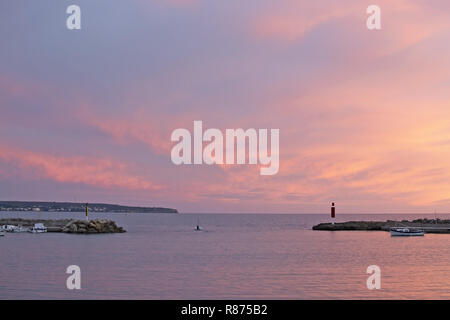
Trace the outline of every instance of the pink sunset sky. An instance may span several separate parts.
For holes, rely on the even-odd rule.
[[[330,202],[335,201],[341,213],[450,212],[450,0],[307,1],[291,0],[237,0],[215,1],[203,0],[57,1],[4,0],[0,5],[0,200],[22,200],[104,202],[131,205],[175,207],[182,212],[227,212],[328,213]],[[174,166],[170,158],[172,130],[185,127],[192,132],[194,120],[202,120],[204,128],[275,128],[280,129],[280,167],[277,175],[261,176],[255,165]],[[66,29],[66,7],[72,4],[80,5],[82,12],[82,30]],[[381,30],[369,31],[366,27],[366,8],[373,3],[381,8]]]

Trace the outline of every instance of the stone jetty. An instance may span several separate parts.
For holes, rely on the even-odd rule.
[[[323,223],[313,226],[312,230],[339,231],[350,231],[354,230],[358,231],[389,231],[393,227],[406,227],[423,229],[427,233],[450,233],[450,220],[430,219],[424,218],[426,219],[418,219],[410,221],[406,220],[398,221],[388,220],[384,222],[382,221],[352,221],[335,223],[334,225],[331,223]]]
[[[102,219],[88,220],[60,219],[61,220],[41,219],[32,219],[12,218],[7,219],[0,219],[0,225],[11,225],[27,227],[31,227],[38,223],[43,223],[47,228],[48,232],[59,232],[79,234],[92,234],[115,233],[120,233],[127,232],[121,227],[117,226],[115,222],[111,220]]]
[[[98,219],[100,220],[88,220],[90,221],[82,220],[73,220],[68,223],[62,228],[62,232],[73,233],[87,234],[100,233],[122,233],[126,231],[122,227],[118,227],[114,221],[110,220]]]

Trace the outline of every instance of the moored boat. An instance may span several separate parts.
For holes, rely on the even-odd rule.
[[[16,226],[12,225],[2,225],[1,227],[1,231],[4,232],[12,232],[13,230]]]
[[[22,226],[18,226],[11,231],[14,233],[24,233],[29,231],[29,228],[27,228]]]
[[[402,228],[391,228],[390,230],[391,236],[424,236],[424,230],[420,229],[416,229],[412,228],[400,227]]]
[[[4,232],[18,233],[27,232],[28,230],[29,229],[21,226],[9,225],[3,225],[2,227],[1,225],[1,230]]]
[[[32,226],[28,231],[28,232],[35,233],[43,233],[47,232],[47,228],[41,223],[36,223],[33,228]]]

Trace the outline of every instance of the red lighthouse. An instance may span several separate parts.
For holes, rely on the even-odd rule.
[[[335,218],[335,204],[333,201],[331,208],[331,212],[332,224],[334,224]]]

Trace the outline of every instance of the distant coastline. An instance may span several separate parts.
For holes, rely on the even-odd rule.
[[[64,202],[47,202],[25,201],[0,201],[0,211],[20,211],[53,212],[84,212],[86,203]],[[89,203],[89,210],[92,212],[131,213],[178,213],[177,209],[158,207],[148,207],[126,206],[113,204],[95,203]]]

